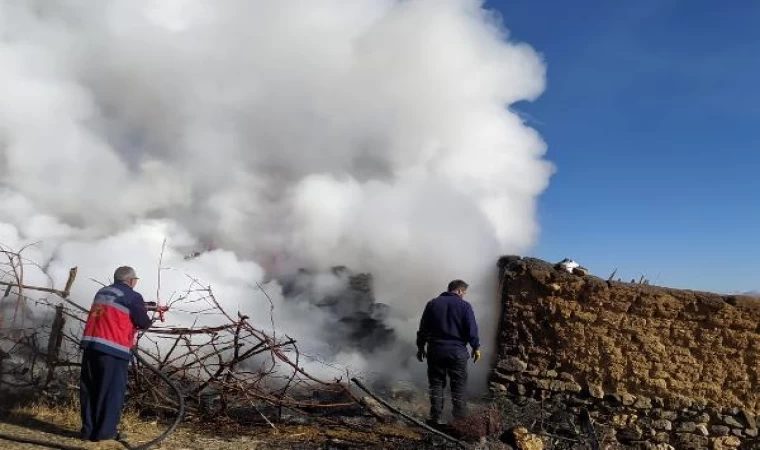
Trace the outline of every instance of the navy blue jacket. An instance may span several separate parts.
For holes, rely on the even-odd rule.
[[[438,297],[428,302],[424,310],[417,335],[417,346],[422,347],[427,343],[432,345],[441,346],[464,347],[468,344],[475,350],[480,347],[477,325],[472,307],[469,303],[454,293],[444,292]]]

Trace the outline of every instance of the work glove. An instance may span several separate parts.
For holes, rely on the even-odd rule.
[[[423,361],[427,356],[426,352],[424,348],[425,347],[418,347],[417,358],[419,362],[423,362]]]
[[[479,349],[476,349],[472,351],[472,354],[473,362],[476,363],[481,359],[481,353]]]

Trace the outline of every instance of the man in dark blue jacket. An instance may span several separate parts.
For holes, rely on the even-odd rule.
[[[82,427],[81,436],[84,440],[97,441],[120,438],[117,428],[121,416],[127,382],[128,366],[137,329],[148,329],[152,322],[142,296],[134,290],[138,279],[132,267],[124,266],[118,268],[114,274],[114,284],[100,289],[95,297],[86,322],[84,333],[80,346],[83,350],[80,385],[80,396]]]
[[[470,345],[474,362],[478,362],[481,357],[477,325],[472,307],[464,298],[469,284],[461,280],[454,280],[449,283],[447,292],[428,302],[424,310],[417,335],[418,359],[421,363],[426,357],[428,362],[428,377],[431,405],[429,422],[433,424],[441,424],[441,418],[444,402],[444,392],[447,376],[450,382],[454,419],[466,416],[466,407],[465,390],[467,378],[467,365],[469,358],[466,345]]]

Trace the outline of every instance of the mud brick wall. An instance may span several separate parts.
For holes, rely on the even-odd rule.
[[[502,314],[499,335],[499,359],[491,376],[491,393],[518,400],[558,398],[576,410],[586,408],[601,422],[606,421],[621,440],[669,443],[678,448],[735,448],[740,442],[755,439],[758,433],[755,416],[760,410],[760,299],[743,296],[729,296],[605,280],[594,276],[580,276],[555,269],[551,263],[531,258],[505,257],[500,260]]]

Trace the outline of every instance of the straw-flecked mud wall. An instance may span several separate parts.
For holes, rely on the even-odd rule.
[[[558,399],[576,413],[585,408],[598,423],[607,425],[620,441],[669,443],[676,448],[728,448],[751,443],[758,434],[755,415],[760,413],[760,391],[757,387],[760,373],[760,300],[752,297],[721,295],[605,280],[597,277],[571,274],[541,260],[515,257],[505,257],[500,260],[502,314],[499,339],[499,359],[490,379],[493,394],[518,401]]]

